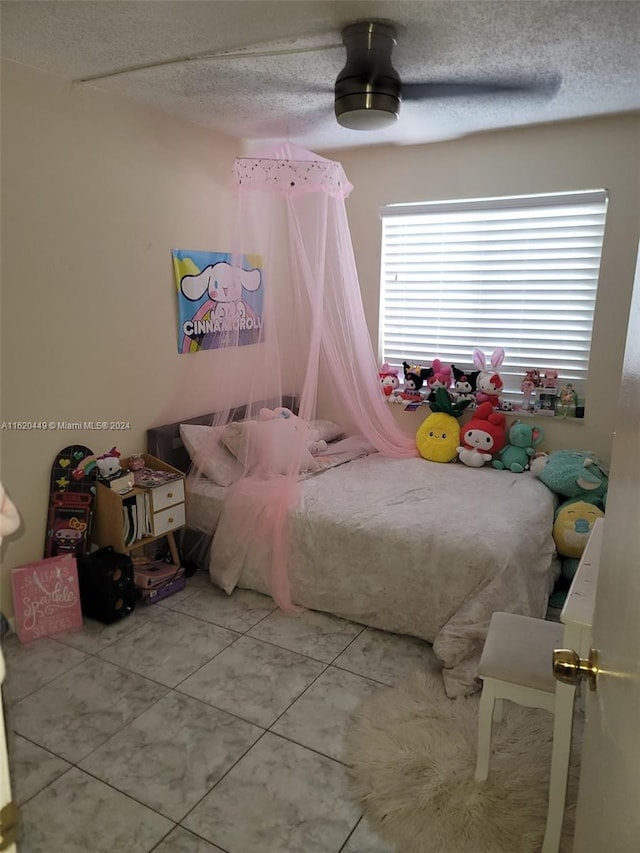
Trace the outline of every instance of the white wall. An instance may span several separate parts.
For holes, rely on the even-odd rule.
[[[241,151],[239,142],[95,91],[78,89],[38,72],[2,63],[2,421],[130,421],[126,431],[0,431],[1,478],[24,517],[20,535],[4,542],[0,606],[6,614],[12,611],[7,570],[43,554],[50,465],[58,449],[76,442],[101,453],[115,444],[125,454],[144,449],[147,427],[213,410],[217,384],[237,376],[242,353],[206,353],[178,357],[176,338],[176,299],[170,252],[172,248],[226,250],[235,203],[228,188],[233,158]],[[336,152],[355,186],[348,208],[367,318],[375,342],[378,320],[380,206],[393,202],[604,187],[611,191],[594,334],[591,378],[585,422],[552,425],[551,438],[559,446],[590,447],[608,456],[612,428],[608,404],[617,391],[639,230],[638,150],[640,118],[624,117],[489,134],[430,146],[375,148]],[[415,431],[417,419],[398,414],[407,431]]]
[[[68,444],[83,444],[100,453],[116,445],[125,454],[146,449],[145,431],[149,426],[209,411],[195,389],[199,384],[215,395],[215,384],[231,375],[222,353],[211,370],[213,352],[177,356],[177,307],[171,260],[171,248],[227,250],[233,201],[229,187],[232,164],[240,146],[232,139],[88,89],[75,88],[52,77],[8,63],[2,64],[2,421],[129,421],[130,429],[122,431],[0,431],[2,480],[22,514],[23,529],[3,545],[2,611],[12,612],[7,569],[43,555],[50,467],[56,452]]]
[[[584,421],[539,419],[546,435],[545,447],[590,449],[609,459],[613,432],[612,411],[619,384],[640,228],[640,118],[639,114],[488,133],[442,143],[419,146],[388,146],[337,151],[326,155],[341,161],[354,188],[347,207],[366,315],[374,343],[378,338],[381,227],[379,213],[384,204],[602,188],[609,190],[609,203],[593,334],[588,386],[586,392],[586,415]],[[398,422],[409,432],[414,432],[425,416],[424,409],[410,416],[397,406],[392,407]]]

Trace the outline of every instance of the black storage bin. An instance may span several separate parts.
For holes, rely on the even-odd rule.
[[[117,553],[110,545],[78,559],[78,573],[82,613],[86,616],[107,624],[117,621],[133,611],[136,600],[136,589],[134,583],[134,574],[132,562],[128,554]]]

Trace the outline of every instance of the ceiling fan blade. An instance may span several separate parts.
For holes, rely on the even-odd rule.
[[[551,75],[543,78],[515,79],[507,81],[453,80],[439,80],[428,82],[402,83],[402,94],[403,100],[422,100],[453,97],[465,97],[483,95],[506,94],[530,94],[551,97],[558,91],[561,81],[560,75]]]

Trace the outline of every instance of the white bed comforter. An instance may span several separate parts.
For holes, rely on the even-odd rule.
[[[551,492],[530,473],[518,474],[486,468],[474,469],[458,464],[433,464],[420,458],[393,460],[374,454],[331,468],[300,483],[301,498],[293,520],[289,577],[293,602],[391,632],[420,637],[430,642],[442,663],[446,689],[451,697],[477,690],[476,669],[492,612],[502,610],[543,618],[556,574],[552,529],[555,500]],[[214,532],[209,576],[229,593],[235,585],[269,593],[269,562],[265,547],[248,536],[240,542],[225,525],[219,488],[200,483],[191,488],[188,523]]]

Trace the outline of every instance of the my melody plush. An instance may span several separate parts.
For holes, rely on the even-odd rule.
[[[536,454],[535,448],[544,438],[543,430],[536,426],[526,424],[516,420],[511,426],[508,433],[508,442],[501,451],[498,459],[493,460],[492,467],[502,470],[508,470],[514,473],[522,473],[530,467],[531,460]]]
[[[491,461],[494,455],[502,449],[506,440],[506,420],[504,415],[494,411],[491,402],[484,402],[477,409],[472,418],[461,430],[461,445],[457,448],[459,459],[465,465],[478,468]]]
[[[450,365],[442,363],[439,359],[434,359],[431,366],[431,375],[426,379],[429,392],[427,399],[430,403],[436,401],[436,392],[438,388],[442,388],[446,390],[451,386],[452,380],[452,370]]]

